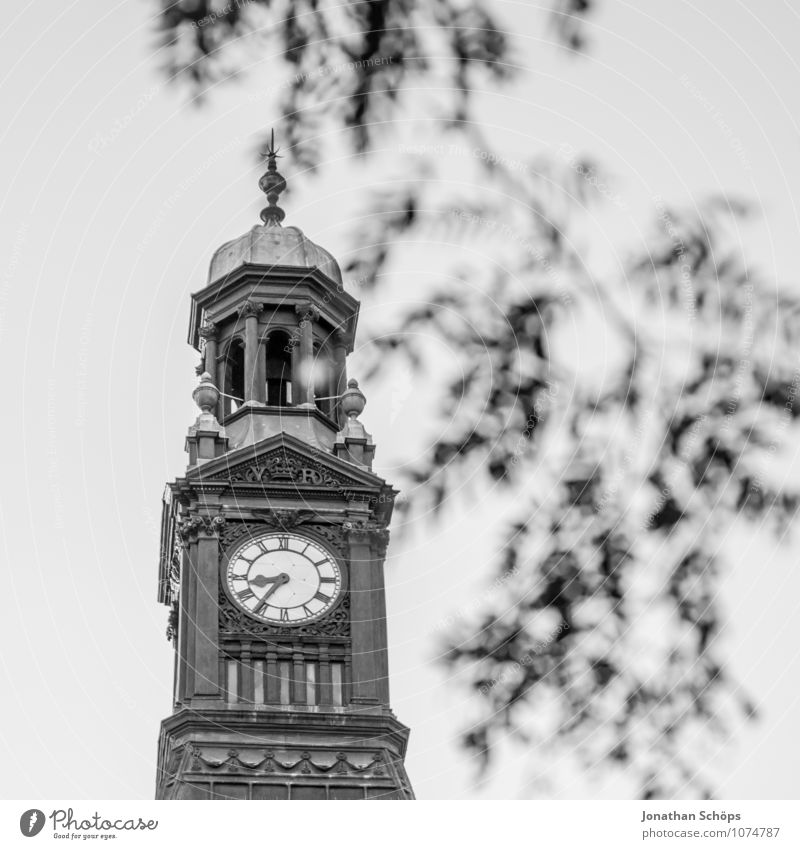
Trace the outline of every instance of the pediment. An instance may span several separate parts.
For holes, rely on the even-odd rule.
[[[314,488],[338,491],[343,493],[348,490],[379,489],[385,486],[383,479],[371,472],[306,444],[283,432],[258,443],[227,454],[193,469],[187,475],[187,481],[224,481],[234,486],[253,484],[306,489]]]

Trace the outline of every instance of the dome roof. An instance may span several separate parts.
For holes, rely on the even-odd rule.
[[[277,224],[257,225],[240,237],[223,244],[214,254],[210,263],[209,284],[245,264],[292,266],[302,268],[318,268],[337,284],[342,285],[342,275],[338,264],[332,255],[306,237],[299,228],[292,226],[284,227]]]

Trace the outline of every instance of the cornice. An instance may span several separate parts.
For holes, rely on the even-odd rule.
[[[316,287],[322,297],[314,299],[314,305],[328,322],[335,326],[345,316],[350,340],[354,338],[360,306],[360,302],[332,280],[318,267],[300,268],[293,266],[270,266],[251,264],[244,264],[191,295],[191,305],[188,343],[199,349],[199,330],[205,310],[213,314],[213,320],[218,322],[238,312],[239,306],[232,306],[229,311],[216,313],[213,308],[242,283],[247,283],[251,299],[268,306],[283,306],[291,308],[309,301],[309,287]],[[279,302],[273,304],[268,296],[255,288],[259,283],[288,285],[290,290],[280,296]],[[341,315],[337,317],[332,311],[325,309],[325,305],[333,305]]]
[[[411,730],[388,712],[365,713],[348,710],[321,712],[248,710],[239,708],[210,708],[199,711],[184,706],[161,723],[162,734],[177,735],[201,734],[210,743],[209,736],[246,733],[254,737],[275,735],[275,746],[292,731],[335,737],[348,738],[362,746],[386,745],[404,757]]]

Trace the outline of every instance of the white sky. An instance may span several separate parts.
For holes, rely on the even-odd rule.
[[[255,88],[221,88],[202,111],[189,106],[182,91],[163,84],[149,15],[156,3],[17,3],[0,20],[0,87],[5,121],[0,133],[3,176],[0,206],[0,344],[5,364],[4,485],[0,491],[3,574],[0,626],[6,692],[2,716],[3,796],[39,798],[133,798],[153,796],[158,722],[170,712],[172,657],[164,636],[167,610],[155,604],[160,496],[164,482],[182,472],[184,433],[196,414],[191,398],[196,356],[185,343],[189,292],[202,287],[212,249],[256,223],[259,198],[251,155],[254,144],[274,118]],[[634,228],[656,195],[680,201],[705,191],[722,190],[754,197],[764,209],[764,223],[751,235],[758,266],[784,280],[795,276],[798,221],[794,189],[800,182],[796,113],[798,16],[790,3],[770,0],[751,10],[744,2],[605,2],[591,34],[592,54],[576,62],[551,45],[534,3],[498,3],[518,34],[519,58],[528,68],[513,92],[484,98],[484,117],[498,146],[517,158],[569,143],[607,163],[631,212],[624,227]],[[393,548],[388,571],[393,700],[398,717],[413,728],[408,770],[420,798],[464,797],[469,791],[469,770],[453,742],[464,712],[459,695],[428,662],[441,619],[475,602],[494,543],[478,504],[466,505],[441,528],[418,528],[413,539]],[[742,556],[727,586],[734,667],[763,705],[764,721],[744,732],[718,764],[728,798],[797,798],[800,782],[787,754],[796,743],[800,576],[789,551],[771,552],[761,539],[732,545]],[[338,176],[299,190],[288,205],[288,220],[338,255],[348,247],[340,208],[356,201],[341,167]],[[363,418],[379,445],[379,470],[389,476],[406,445],[414,398],[401,374],[393,386],[363,386],[370,401]],[[567,773],[559,792],[568,796],[614,794]],[[518,752],[484,795],[507,795],[521,764]]]

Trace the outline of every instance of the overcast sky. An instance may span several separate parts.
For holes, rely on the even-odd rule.
[[[167,610],[156,604],[159,509],[163,484],[184,470],[183,436],[197,413],[191,400],[196,354],[186,345],[189,293],[203,286],[212,250],[256,223],[259,203],[252,149],[274,118],[259,95],[257,67],[243,86],[216,90],[202,111],[192,106],[181,88],[164,84],[150,15],[156,3],[14,3],[0,22],[0,90],[5,121],[0,129],[0,271],[4,470],[0,501],[4,590],[0,595],[0,632],[6,688],[2,718],[3,796],[17,798],[152,798],[158,724],[171,710],[172,652],[164,637]],[[615,219],[613,238],[623,241],[652,208],[654,195],[682,203],[711,190],[752,197],[763,208],[763,222],[748,235],[757,266],[792,286],[796,277],[800,133],[796,124],[798,12],[787,2],[626,3],[604,0],[590,30],[590,56],[575,61],[553,45],[540,8],[531,3],[497,3],[518,36],[519,55],[529,69],[511,92],[483,99],[484,126],[509,157],[556,151],[565,144],[594,153],[613,174],[628,211]],[[442,619],[476,602],[493,548],[492,519],[466,507],[392,548],[388,569],[393,707],[413,732],[407,767],[419,798],[461,798],[470,792],[472,771],[453,743],[463,712],[461,696],[429,661]],[[797,798],[800,780],[787,755],[787,740],[796,744],[800,577],[793,555],[755,538],[730,540],[738,564],[725,588],[734,668],[764,707],[764,719],[742,733],[717,764],[728,798]],[[346,250],[347,218],[339,210],[358,205],[344,166],[318,184],[299,182],[286,219],[338,255]],[[393,385],[363,386],[369,400],[363,419],[378,443],[378,471],[390,479],[414,438],[413,389],[400,373]],[[526,775],[525,753],[509,754],[501,774],[479,793],[503,797]],[[558,766],[562,796],[615,795]],[[358,354],[349,369],[358,377]]]

